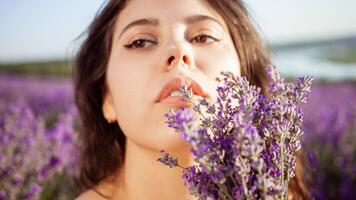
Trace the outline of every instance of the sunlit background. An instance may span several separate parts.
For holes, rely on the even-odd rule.
[[[320,0],[306,1],[308,0],[294,1],[273,0],[267,1],[250,0],[246,2],[255,21],[266,40],[271,44],[276,55],[275,62],[286,76],[297,76],[303,74],[309,74],[326,79],[356,79],[355,65],[356,58],[356,11],[356,1],[350,0],[330,1]],[[24,1],[18,0],[14,1],[2,0],[0,4],[0,23],[1,27],[0,38],[0,63],[11,63],[71,59],[80,43],[76,38],[83,32],[93,18],[96,12],[101,5],[103,1],[89,1],[81,0],[71,1],[67,0],[55,2],[42,0]]]
[[[77,116],[74,104],[70,76],[72,59],[81,42],[78,38],[94,17],[103,2],[96,0],[55,1],[41,0],[0,0],[0,7],[0,160],[0,200],[3,196],[13,199],[18,195],[32,195],[34,199],[71,199],[78,193],[70,176],[76,173],[68,170],[73,165],[67,153],[75,150],[76,144],[75,140],[77,131],[75,123]],[[356,178],[356,146],[349,141],[355,141],[356,137],[356,54],[356,0],[302,0],[296,1],[274,0],[265,1],[259,0],[247,0],[246,4],[257,27],[273,54],[273,60],[283,75],[290,80],[301,75],[312,75],[317,79],[312,89],[310,103],[303,107],[305,114],[305,154],[311,166],[310,189],[316,199],[350,199],[355,196]],[[13,157],[13,148],[29,144],[16,141],[6,140],[11,134],[22,140],[30,135],[34,139],[29,147],[21,148],[24,154],[36,149],[35,146],[49,140],[56,145],[44,146],[50,152],[60,151],[60,153],[42,155],[42,161],[36,166],[29,167],[24,164],[32,163],[24,158],[21,170],[17,169],[15,164],[7,158]],[[41,168],[39,174],[31,178],[32,183],[23,177]]]

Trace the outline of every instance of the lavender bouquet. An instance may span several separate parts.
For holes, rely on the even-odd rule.
[[[297,105],[306,101],[309,95],[312,78],[308,77],[298,78],[295,84],[285,83],[275,66],[269,65],[267,70],[271,80],[268,89],[269,97],[262,95],[260,88],[250,85],[246,78],[235,76],[230,72],[221,72],[222,78],[215,79],[220,83],[217,88],[218,96],[215,104],[202,97],[193,109],[181,109],[175,113],[172,109],[165,115],[168,120],[166,124],[180,134],[183,139],[191,145],[191,150],[194,156],[195,165],[187,167],[179,165],[178,160],[162,150],[163,156],[157,160],[171,167],[183,167],[183,178],[191,194],[202,200],[207,199],[288,199],[288,181],[294,177],[296,161],[294,153],[301,148],[300,137],[303,133],[301,129],[303,115]],[[185,101],[191,101],[192,93],[185,85],[179,89]],[[201,123],[197,123],[193,111],[199,113]]]

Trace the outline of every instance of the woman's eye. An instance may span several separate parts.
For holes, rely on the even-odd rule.
[[[208,35],[202,34],[203,35],[199,35],[195,37],[190,41],[192,42],[197,41],[199,43],[210,43],[218,41],[221,41],[213,37]]]
[[[129,49],[141,48],[145,48],[147,47],[152,45],[153,44],[157,44],[157,42],[149,40],[144,39],[140,39],[136,40],[129,44],[123,46]],[[151,42],[151,45],[150,44]]]

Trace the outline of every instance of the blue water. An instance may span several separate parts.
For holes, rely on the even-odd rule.
[[[356,63],[348,64],[350,63],[342,63],[332,62],[325,59],[319,58],[327,49],[319,47],[306,47],[304,48],[298,48],[294,49],[280,50],[275,52],[274,61],[278,68],[283,75],[289,77],[295,77],[309,75],[313,76],[317,79],[329,80],[333,81],[346,80],[356,80]]]

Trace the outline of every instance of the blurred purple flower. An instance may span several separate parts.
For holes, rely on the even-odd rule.
[[[317,199],[353,199],[356,195],[356,174],[354,170],[356,163],[356,148],[355,144],[356,138],[356,103],[356,84],[352,82],[341,83],[335,82],[333,83],[320,83],[313,86],[310,98],[309,103],[300,107],[305,113],[303,129],[307,134],[302,136],[303,148],[310,165],[309,183],[313,196]]]
[[[58,79],[48,79],[44,80],[28,77],[18,77],[7,75],[0,75],[0,186],[0,199],[38,199],[44,183],[50,180],[56,174],[66,172],[75,175],[76,171],[75,163],[77,152],[76,135],[74,129],[75,120],[77,112],[73,104],[71,86],[70,82]]]

